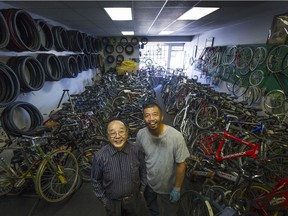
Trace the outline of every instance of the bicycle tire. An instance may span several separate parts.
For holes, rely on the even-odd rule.
[[[247,91],[249,87],[249,83],[245,83],[243,78],[239,77],[233,84],[232,88],[232,92],[236,97],[240,97],[244,95]]]
[[[249,82],[251,86],[258,86],[263,82],[264,78],[264,72],[261,70],[255,70],[252,72],[251,73],[249,77]]]
[[[79,174],[82,178],[82,180],[86,182],[90,182],[91,180],[91,176],[92,162],[94,153],[98,151],[101,147],[102,146],[96,145],[95,146],[91,146],[84,148],[82,152],[77,156],[77,160],[79,167]]]
[[[194,138],[195,131],[195,127],[192,120],[190,118],[186,120],[182,129],[182,131],[181,131],[185,139],[186,143],[188,143],[192,138],[193,136]]]
[[[179,206],[178,215],[185,216],[197,215],[202,216],[210,216],[214,215],[213,212],[212,208],[209,202],[202,197],[202,195],[197,192],[193,190],[187,190],[182,194],[180,199],[179,202]]]
[[[237,46],[230,46],[232,47],[227,47],[222,56],[222,63],[225,64],[229,65],[233,63],[235,60],[236,56]]]
[[[180,127],[183,117],[185,111],[185,107],[183,108],[179,111],[178,111],[173,120],[173,125],[172,123],[173,127],[174,127],[178,129],[180,129]]]
[[[272,73],[277,73],[281,72],[287,68],[283,68],[283,65],[288,66],[283,62],[285,58],[284,57],[288,52],[288,45],[279,45],[271,49],[267,57],[266,65],[268,70]]]
[[[279,112],[283,113],[284,112],[285,112],[285,105],[286,97],[284,91],[280,90],[270,90],[264,97],[264,107],[267,112],[274,114],[280,114]],[[283,109],[284,107],[284,110]]]
[[[288,174],[288,159],[286,154],[280,154],[282,155],[277,155],[268,157],[268,161],[265,165],[264,174],[263,178],[265,182],[272,183],[270,182],[275,182],[275,177],[280,178],[287,178]]]
[[[203,130],[208,129],[212,127],[217,123],[219,115],[219,112],[217,107],[211,104],[210,104],[205,107],[201,107],[196,113],[195,118],[195,124],[198,128]]]
[[[253,212],[257,213],[257,209],[252,207],[251,204],[253,199],[262,194],[270,191],[270,188],[266,187],[266,186],[254,183],[251,183],[251,185],[243,185],[232,193],[231,200],[230,198],[229,204],[233,206],[237,205],[238,207],[238,211],[242,214],[249,212]]]
[[[267,56],[267,52],[268,53],[266,48],[264,47],[257,47],[254,52],[253,57],[249,65],[250,70],[253,71],[266,60]]]
[[[250,63],[253,57],[253,50],[249,47],[239,47],[236,54],[236,58],[235,63],[236,63],[236,67],[242,69],[248,66],[249,66]]]
[[[35,187],[36,191],[42,199],[48,202],[58,202],[63,200],[72,194],[77,183],[78,179],[79,168],[76,157],[70,151],[66,150],[56,150],[48,154],[48,159],[43,160],[38,169],[35,180]],[[57,171],[53,170],[53,169],[57,168]],[[51,167],[52,164],[55,167]]]

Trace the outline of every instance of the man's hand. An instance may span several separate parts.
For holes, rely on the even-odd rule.
[[[170,201],[173,203],[177,202],[180,198],[180,189],[173,188],[173,189],[170,194]]]

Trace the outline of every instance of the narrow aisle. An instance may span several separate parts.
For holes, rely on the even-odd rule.
[[[173,122],[173,116],[170,115],[166,113],[165,108],[164,101],[161,95],[161,92],[162,86],[160,83],[158,86],[154,88],[154,89],[156,93],[156,100],[158,104],[162,109],[164,117],[164,118],[163,122],[168,125],[172,126]]]

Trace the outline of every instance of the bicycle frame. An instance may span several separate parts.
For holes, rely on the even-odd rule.
[[[270,192],[261,195],[255,199],[252,203],[252,205],[256,207],[258,209],[260,209],[264,216],[269,216],[268,212],[266,211],[273,211],[284,210],[288,208],[288,178],[285,178],[281,179],[276,179],[276,184],[272,189]]]
[[[258,154],[260,147],[260,145],[249,142],[230,134],[226,131],[225,130],[223,134],[212,134],[211,136],[204,138],[200,140],[200,144],[203,149],[207,155],[211,155],[213,154],[215,155],[215,159],[216,161],[220,161],[227,160],[240,157],[249,156],[255,158],[259,155]],[[237,144],[242,144],[247,146],[251,148],[251,150],[249,150],[232,154],[227,155],[223,155],[223,147],[228,139],[235,141],[236,141]],[[219,141],[219,144],[215,151],[213,148],[213,144]],[[208,141],[209,142],[205,145],[204,141]]]

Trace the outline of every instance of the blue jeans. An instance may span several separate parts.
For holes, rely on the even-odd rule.
[[[144,195],[148,207],[152,216],[159,216],[161,211],[163,216],[176,216],[177,214],[178,207],[178,203],[172,203],[169,201],[170,195],[168,194],[159,194],[153,191],[153,189],[148,185],[147,185],[145,190]],[[159,206],[158,203],[157,198],[159,201]]]

